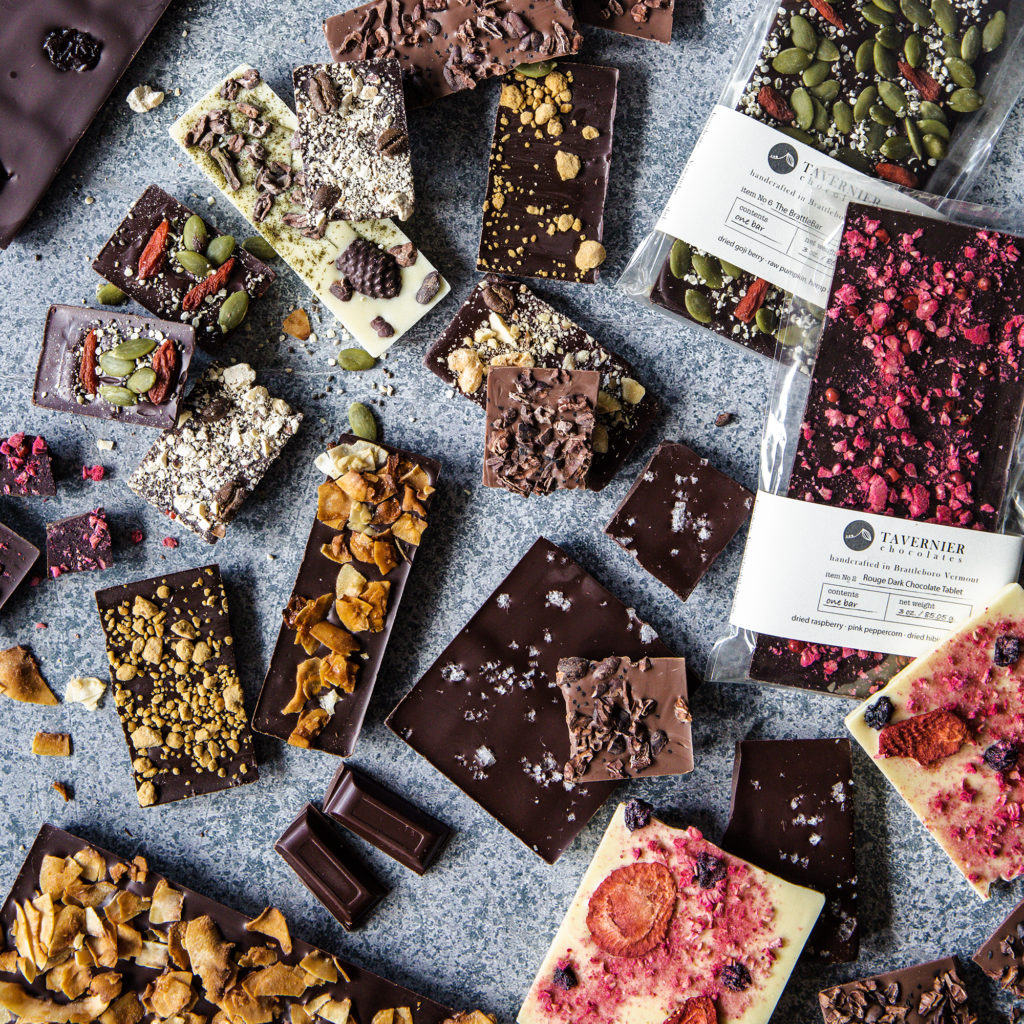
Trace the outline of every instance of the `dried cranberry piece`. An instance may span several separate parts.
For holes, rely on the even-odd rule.
[[[736,992],[741,992],[747,989],[753,982],[749,970],[742,964],[738,962],[732,962],[724,967],[721,974],[722,981],[726,988]]]
[[[1016,745],[1008,741],[1000,741],[987,748],[983,755],[985,762],[993,769],[1000,772],[1008,772],[1017,766],[1020,751]]]
[[[46,36],[43,43],[43,50],[53,66],[60,71],[85,71],[94,69],[99,61],[103,45],[101,41],[90,34],[76,29],[66,27],[52,30]]]
[[[1016,664],[1020,658],[1022,641],[1020,637],[1008,635],[998,637],[995,642],[993,657],[993,663],[998,667],[1008,667]]]
[[[870,728],[880,731],[888,724],[894,711],[894,706],[889,698],[883,696],[868,707],[864,714],[864,721]]]
[[[552,983],[557,987],[567,991],[578,986],[578,979],[572,967],[566,963],[565,964],[559,963],[553,973]]]
[[[626,805],[624,815],[626,828],[631,832],[645,827],[649,824],[653,811],[652,805],[640,799],[631,799]]]

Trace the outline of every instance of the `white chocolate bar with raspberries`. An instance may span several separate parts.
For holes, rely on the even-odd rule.
[[[307,215],[302,195],[300,154],[291,147],[299,125],[296,115],[250,66],[242,64],[219,82],[172,125],[169,133],[191,159],[368,352],[379,357],[448,294],[449,285],[392,220],[328,221],[321,234],[307,227]]]
[[[985,900],[994,881],[1012,879],[1024,872],[1024,831],[1019,827],[1024,809],[1024,781],[1017,763],[1024,741],[1024,589],[1012,583],[1001,590],[983,612],[967,620],[931,652],[915,660],[845,719],[849,730],[976,891]]]
[[[638,821],[636,802],[618,807],[520,1011],[518,1024],[660,1024],[679,1019],[711,1024],[767,1024],[825,903],[822,894],[784,881],[712,845],[694,828],[673,828],[641,811]]]

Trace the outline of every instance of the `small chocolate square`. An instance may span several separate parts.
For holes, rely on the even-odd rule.
[[[581,22],[623,34],[668,44],[671,40],[675,0],[605,0],[575,0],[574,9]]]
[[[12,530],[0,523],[0,609],[6,603],[18,586],[29,574],[39,555],[39,550],[33,545]]]
[[[0,493],[7,495],[49,497],[56,496],[56,490],[49,451],[45,438],[39,435],[29,435],[19,431],[0,442]]]
[[[67,573],[107,569],[113,565],[113,559],[110,533],[104,509],[98,508],[91,511],[68,517],[46,524],[46,537],[47,570],[50,577],[55,578]]]

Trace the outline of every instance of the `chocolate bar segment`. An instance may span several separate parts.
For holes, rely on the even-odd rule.
[[[104,509],[99,508],[46,524],[46,538],[47,570],[51,579],[67,573],[107,569],[113,565],[113,558],[110,533]]]
[[[241,684],[237,676],[226,594],[217,564],[111,587],[95,594],[107,647],[114,698],[129,749],[139,804],[145,807],[256,782],[258,776]]]
[[[554,863],[582,830],[613,790],[608,785],[579,785],[564,782],[564,765],[571,755],[564,703],[555,683],[559,660],[570,656],[598,658],[613,650],[630,659],[671,655],[652,629],[551,542],[539,538],[387,719],[388,727],[547,862]]]
[[[308,803],[277,842],[275,848],[319,902],[349,931],[357,928],[389,891],[341,844],[327,818]]]
[[[584,23],[635,37],[667,43],[671,41],[675,0],[575,0],[573,7],[580,21]]]
[[[40,553],[36,547],[0,522],[0,609],[7,602],[19,585],[30,573]]]
[[[825,906],[805,949],[804,956],[818,963],[835,964],[857,960],[859,946],[851,752],[849,739],[746,740],[736,744],[730,817],[721,845],[734,854],[757,863],[787,881],[816,890],[826,897]]]
[[[5,495],[51,497],[56,495],[56,486],[54,481],[50,454],[46,440],[40,435],[30,435],[18,431],[0,442],[0,493]]]
[[[749,517],[755,496],[684,444],[666,441],[661,443],[605,527],[604,532],[634,557],[640,565],[685,601]]]
[[[498,0],[494,3],[483,0],[430,0],[423,6],[412,0],[377,0],[328,18],[322,26],[334,61],[363,60],[374,57],[397,57],[401,63],[408,104],[417,106],[461,90],[475,88],[479,82],[505,74],[515,66],[574,54],[582,43],[571,6],[559,0]]]
[[[533,293],[526,285],[489,275],[471,292],[451,324],[429,350],[423,364],[459,392],[485,407],[487,374],[492,367],[511,366],[557,369],[596,369],[602,374],[593,439],[595,455],[586,481],[590,489],[599,490],[612,480],[649,426],[658,408],[653,394],[638,381],[630,364],[603,346],[572,321]]]
[[[1021,902],[1007,917],[973,956],[974,962],[991,978],[1017,998],[1024,998],[1024,902]]]
[[[33,404],[40,407],[168,430],[174,426],[195,346],[195,331],[189,324],[134,315],[87,309],[79,306],[53,305],[48,311],[33,393]]]
[[[450,828],[351,765],[344,765],[335,773],[323,800],[323,811],[356,834],[408,868],[422,875],[436,859],[451,835]]]
[[[169,4],[169,0],[142,0],[127,5],[120,0],[99,0],[59,2],[38,1],[5,5],[0,27],[0,122],[4,127],[0,135],[0,250],[7,247],[22,227]]]
[[[216,349],[219,342],[238,325],[220,314],[230,297],[237,292],[245,292],[250,302],[262,297],[276,278],[274,270],[238,245],[227,259],[217,267],[209,263],[209,273],[191,273],[176,259],[176,254],[188,248],[183,233],[187,220],[196,214],[157,186],[152,184],[145,191],[93,261],[92,268],[156,316],[192,325],[199,345]],[[211,240],[220,234],[211,224],[203,220],[205,237]]]
[[[256,730],[305,748],[320,749],[347,758],[354,750],[420,541],[429,521],[430,503],[440,469],[439,462],[406,451],[344,435],[337,446],[318,458],[317,466],[326,476],[317,493],[315,516],[253,718]]]

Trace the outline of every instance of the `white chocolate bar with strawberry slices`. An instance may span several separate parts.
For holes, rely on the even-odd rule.
[[[845,725],[980,896],[987,900],[991,882],[1014,879],[1024,871],[1024,780],[1016,763],[1018,752],[1024,754],[1024,600],[1024,589],[1013,583],[1000,591],[984,611],[968,620],[927,655],[919,657],[847,717]],[[902,727],[904,756],[893,753],[887,737],[895,726]],[[891,701],[892,713],[887,724],[881,723],[878,701]],[[947,725],[958,720],[963,737],[959,745]],[[917,717],[919,729],[908,733],[905,723]]]
[[[712,1024],[764,1024],[768,1022],[824,905],[822,894],[786,882],[712,845],[695,828],[676,829],[654,818],[631,832],[627,826],[626,805],[619,805],[518,1015],[519,1024],[660,1024],[674,1020]]]

